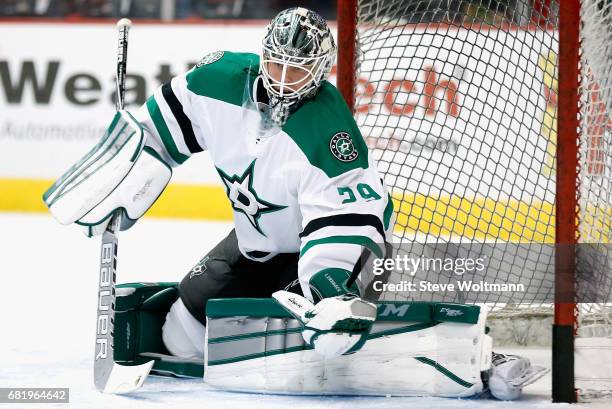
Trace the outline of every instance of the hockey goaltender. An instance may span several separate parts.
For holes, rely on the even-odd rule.
[[[391,239],[393,204],[350,111],[337,89],[326,80],[335,61],[336,45],[327,23],[316,13],[303,8],[290,8],[278,14],[265,29],[261,54],[219,51],[206,55],[195,67],[160,87],[137,112],[118,111],[102,141],[46,193],[45,200],[54,215],[65,224],[74,223],[84,227],[89,237],[103,233],[115,209],[123,209],[123,229],[128,228],[152,205],[170,180],[172,170],[197,152],[208,151],[233,208],[235,228],[192,269],[178,285],[122,285],[117,291],[117,318],[115,328],[115,355],[127,354],[125,360],[137,362],[143,356],[156,356],[157,373],[190,374],[175,363],[196,364],[204,368],[204,381],[223,389],[279,393],[466,396],[491,395],[500,399],[516,399],[523,388],[547,371],[531,365],[526,358],[493,354],[491,338],[485,335],[486,307],[437,303],[374,304],[360,298],[358,261],[363,250],[383,258],[387,241]]]

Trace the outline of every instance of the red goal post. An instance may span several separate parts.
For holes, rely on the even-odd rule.
[[[579,0],[561,0],[559,11],[559,55],[558,74],[559,78],[558,93],[557,146],[556,203],[555,243],[567,246],[570,251],[559,251],[559,245],[555,254],[555,300],[562,300],[554,304],[553,347],[552,371],[553,375],[552,388],[552,399],[556,402],[576,402],[574,367],[574,330],[576,326],[576,305],[568,300],[574,300],[575,254],[574,247],[577,242],[578,205],[577,196],[579,157],[578,151],[579,135],[579,100],[578,93],[579,65],[579,37],[580,5]]]
[[[352,110],[392,192],[397,218],[394,238],[401,243],[421,240],[450,241],[461,239],[487,241],[553,243],[557,250],[547,263],[554,269],[554,283],[542,279],[531,300],[523,297],[519,304],[546,305],[542,293],[555,294],[548,304],[554,310],[552,399],[557,402],[575,402],[577,397],[574,375],[574,341],[584,310],[590,311],[592,304],[576,304],[577,243],[595,243],[601,262],[590,273],[605,297],[596,299],[608,336],[612,336],[609,305],[612,281],[610,242],[612,234],[612,168],[610,64],[605,54],[607,37],[599,38],[585,31],[581,40],[581,11],[585,28],[593,22],[612,32],[610,2],[583,0],[584,7],[595,11],[590,14],[581,9],[581,0],[540,0],[509,2],[460,1],[407,2],[388,0],[338,0],[338,63],[337,86]],[[492,298],[485,301],[496,308],[510,301]],[[446,147],[452,142],[457,149],[450,153]],[[462,164],[456,164],[452,155],[461,156]],[[460,114],[448,108],[456,103]],[[603,43],[604,56],[596,55]]]

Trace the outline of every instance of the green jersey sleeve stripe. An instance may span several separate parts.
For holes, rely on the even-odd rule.
[[[185,142],[190,152],[193,153],[202,152],[203,148],[199,144],[196,138],[191,121],[184,112],[183,106],[174,93],[170,83],[167,83],[162,86],[162,92],[163,96],[171,110],[181,130]]]
[[[155,99],[152,95],[146,102],[147,109],[166,149],[173,160],[179,164],[184,163],[189,157],[179,152],[161,112],[161,111]]]
[[[393,214],[394,205],[393,204],[392,198],[390,194],[388,194],[388,202],[385,208],[383,218],[384,224],[384,228],[386,231],[389,227],[390,221]]]
[[[378,258],[383,258],[383,252],[380,246],[368,237],[364,236],[332,236],[324,238],[308,241],[302,249],[300,253],[300,257],[304,256],[305,253],[313,247],[318,245],[327,244],[355,244],[363,246],[367,248],[373,252]]]

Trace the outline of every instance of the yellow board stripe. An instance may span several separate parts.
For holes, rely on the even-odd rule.
[[[555,232],[553,203],[535,200],[531,203],[515,200],[498,201],[487,198],[468,198],[448,195],[440,196],[428,196],[412,193],[393,193],[394,206],[397,216],[394,232],[399,235],[409,236],[416,233],[439,237],[473,240],[499,240],[503,242],[523,242],[554,243]]]
[[[231,207],[224,190],[221,186],[207,185],[170,184],[158,200],[146,214],[146,217],[197,219],[228,221],[234,219]],[[54,180],[8,179],[0,179],[0,211],[37,212],[47,212],[48,210],[42,199],[43,192],[53,184]]]
[[[424,234],[428,236],[474,240],[498,240],[504,242],[520,242],[553,243],[555,235],[554,203],[542,201],[525,202],[515,200],[497,201],[487,198],[467,198],[447,195],[438,197],[412,193],[399,194],[394,192],[392,196],[396,218],[394,234],[408,237],[414,234]],[[146,217],[196,219],[228,221],[233,220],[233,212],[223,187],[212,185],[170,184],[155,204],[147,213]],[[0,211],[37,212],[48,212],[41,195],[52,185],[53,180],[9,179],[0,179]],[[589,231],[582,230],[583,241],[612,243],[612,207],[597,208],[589,206],[582,213],[583,226],[589,226]]]
[[[171,184],[166,189],[159,199],[146,214],[147,216],[169,218],[206,219],[210,220],[229,221],[233,220],[233,211],[230,204],[223,187],[212,185],[199,185]]]
[[[392,196],[396,218],[394,232],[396,236],[405,237],[421,234],[453,240],[458,239],[520,243],[555,243],[555,203],[538,200],[528,202],[516,200],[495,200],[488,198],[469,198],[449,195],[437,196],[429,196],[413,193],[400,193],[394,192]],[[612,206],[588,203],[580,209],[581,222],[579,231],[581,243],[612,243]]]
[[[43,194],[55,181],[47,180],[9,179],[0,179],[0,210],[3,211],[43,212],[48,211],[42,199]]]

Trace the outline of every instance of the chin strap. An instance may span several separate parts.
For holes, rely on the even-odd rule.
[[[270,97],[270,115],[273,122],[282,127],[286,122],[289,116],[293,110],[291,109],[294,104],[288,104],[283,102],[283,100],[275,97]]]

